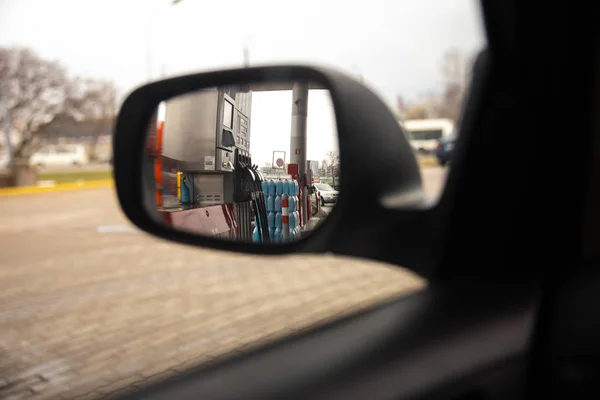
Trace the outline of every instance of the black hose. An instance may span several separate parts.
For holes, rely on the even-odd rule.
[[[249,169],[251,170],[254,177],[254,186],[256,197],[258,212],[260,216],[259,221],[260,221],[259,232],[261,239],[263,243],[270,243],[270,237],[269,233],[267,215],[265,201],[265,197],[264,193],[262,189],[262,181],[261,176],[257,170],[256,166],[252,165],[250,158],[248,162]]]

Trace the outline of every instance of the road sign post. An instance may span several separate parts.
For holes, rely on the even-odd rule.
[[[285,151],[273,151],[272,167],[278,169],[284,169],[285,165],[286,153]]]

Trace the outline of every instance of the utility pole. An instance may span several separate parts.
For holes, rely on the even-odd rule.
[[[146,56],[147,78],[148,82],[152,81],[153,75],[153,69],[152,62],[153,64],[151,47],[152,39],[152,33],[153,23],[156,16],[160,11],[163,11],[162,8],[155,11],[152,15],[148,23],[147,29],[146,46]],[[184,0],[170,0],[167,6],[173,6],[179,3]]]
[[[245,45],[243,51],[243,63],[244,67],[248,68],[250,63],[249,60],[249,50],[248,45]]]
[[[303,82],[298,82],[293,84],[292,95],[292,115],[290,139],[290,163],[298,165],[298,170],[300,179],[301,209],[302,227],[308,225],[307,212],[308,188],[312,182],[307,182],[306,178],[307,160],[306,156],[307,142],[307,113],[309,89],[308,84]]]

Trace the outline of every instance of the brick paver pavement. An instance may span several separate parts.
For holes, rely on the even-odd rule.
[[[0,256],[0,398],[29,399],[66,398],[100,398],[110,396],[125,388],[146,385],[227,353],[280,337],[294,331],[423,287],[425,283],[408,271],[379,264],[329,255],[273,257],[245,256],[182,246],[158,240],[136,230],[99,234],[97,225],[127,224],[116,205],[111,189],[94,189],[76,192],[5,198],[0,198],[0,239],[3,247]]]

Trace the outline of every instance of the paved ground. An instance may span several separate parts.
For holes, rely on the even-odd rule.
[[[155,239],[130,227],[118,209],[112,189],[92,189],[80,191],[0,198],[0,239],[2,246],[0,257],[0,398],[100,398],[117,394],[125,388],[146,385],[234,350],[240,350],[293,331],[422,287],[423,281],[407,271],[379,264],[330,256],[310,256],[269,258],[237,255],[181,246]],[[442,185],[445,172],[439,168],[424,171],[426,190],[432,195]],[[122,231],[102,233],[107,226],[120,226]]]
[[[427,196],[432,199],[436,199],[442,192],[448,170],[447,168],[437,167],[430,167],[428,168],[422,168],[422,181],[424,190]]]

